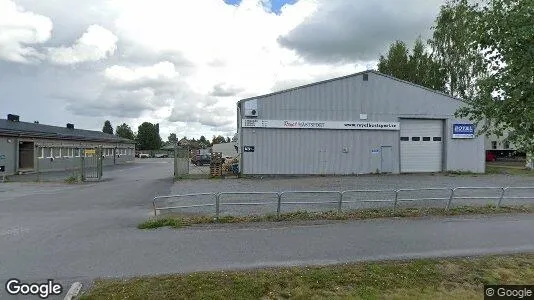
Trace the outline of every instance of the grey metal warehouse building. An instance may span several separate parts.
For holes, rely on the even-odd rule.
[[[18,115],[8,115],[8,119],[0,119],[0,173],[7,175],[29,172],[38,172],[68,170],[78,167],[80,156],[87,156],[84,149],[102,148],[103,165],[117,164],[133,160],[135,153],[135,145],[133,141],[97,131],[74,129],[74,124],[69,124],[65,127],[52,126],[35,123],[20,122]]]
[[[477,136],[475,127],[467,120],[455,119],[454,114],[465,102],[442,93],[373,71],[366,71],[360,73],[324,81],[265,95],[241,100],[237,104],[238,130],[241,174],[248,175],[292,174],[296,175],[317,174],[330,174],[405,173],[455,171],[468,171],[480,173],[485,171],[484,136]]]

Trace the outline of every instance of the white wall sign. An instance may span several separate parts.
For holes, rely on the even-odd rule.
[[[308,121],[286,120],[273,120],[251,119],[242,119],[242,128],[282,128],[305,129],[335,129],[358,130],[400,130],[400,124],[397,122],[383,122],[361,121]]]

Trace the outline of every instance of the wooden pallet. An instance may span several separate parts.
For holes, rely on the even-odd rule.
[[[210,165],[210,173],[212,177],[222,176],[222,164],[212,163]]]

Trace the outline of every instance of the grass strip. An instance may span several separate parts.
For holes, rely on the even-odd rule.
[[[534,176],[534,171],[526,168],[520,167],[497,166],[491,166],[487,165],[486,168],[486,174],[502,174],[509,175],[530,176]]]
[[[197,224],[226,223],[278,222],[283,221],[329,220],[358,220],[391,217],[409,217],[442,216],[469,215],[474,214],[484,215],[508,213],[534,213],[534,206],[502,206],[498,208],[492,204],[485,206],[460,206],[451,208],[448,211],[443,208],[401,208],[394,211],[391,209],[377,209],[355,210],[344,211],[340,213],[336,211],[316,212],[309,212],[303,211],[281,214],[278,218],[275,214],[261,215],[239,216],[221,216],[218,221],[214,217],[206,216],[196,216],[164,215],[149,219],[136,226],[140,229],[154,229],[162,227],[181,228]]]
[[[534,277],[534,254],[442,259],[423,259],[408,261],[392,261],[372,262],[316,267],[292,267],[222,272],[203,272],[190,274],[143,277],[119,280],[97,280],[89,292],[81,296],[82,299],[263,299],[483,299],[483,284],[531,284]]]

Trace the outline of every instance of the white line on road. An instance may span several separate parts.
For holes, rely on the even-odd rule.
[[[70,300],[77,296],[80,291],[82,287],[82,285],[80,282],[76,282],[72,284],[72,285],[64,298],[64,300]]]

